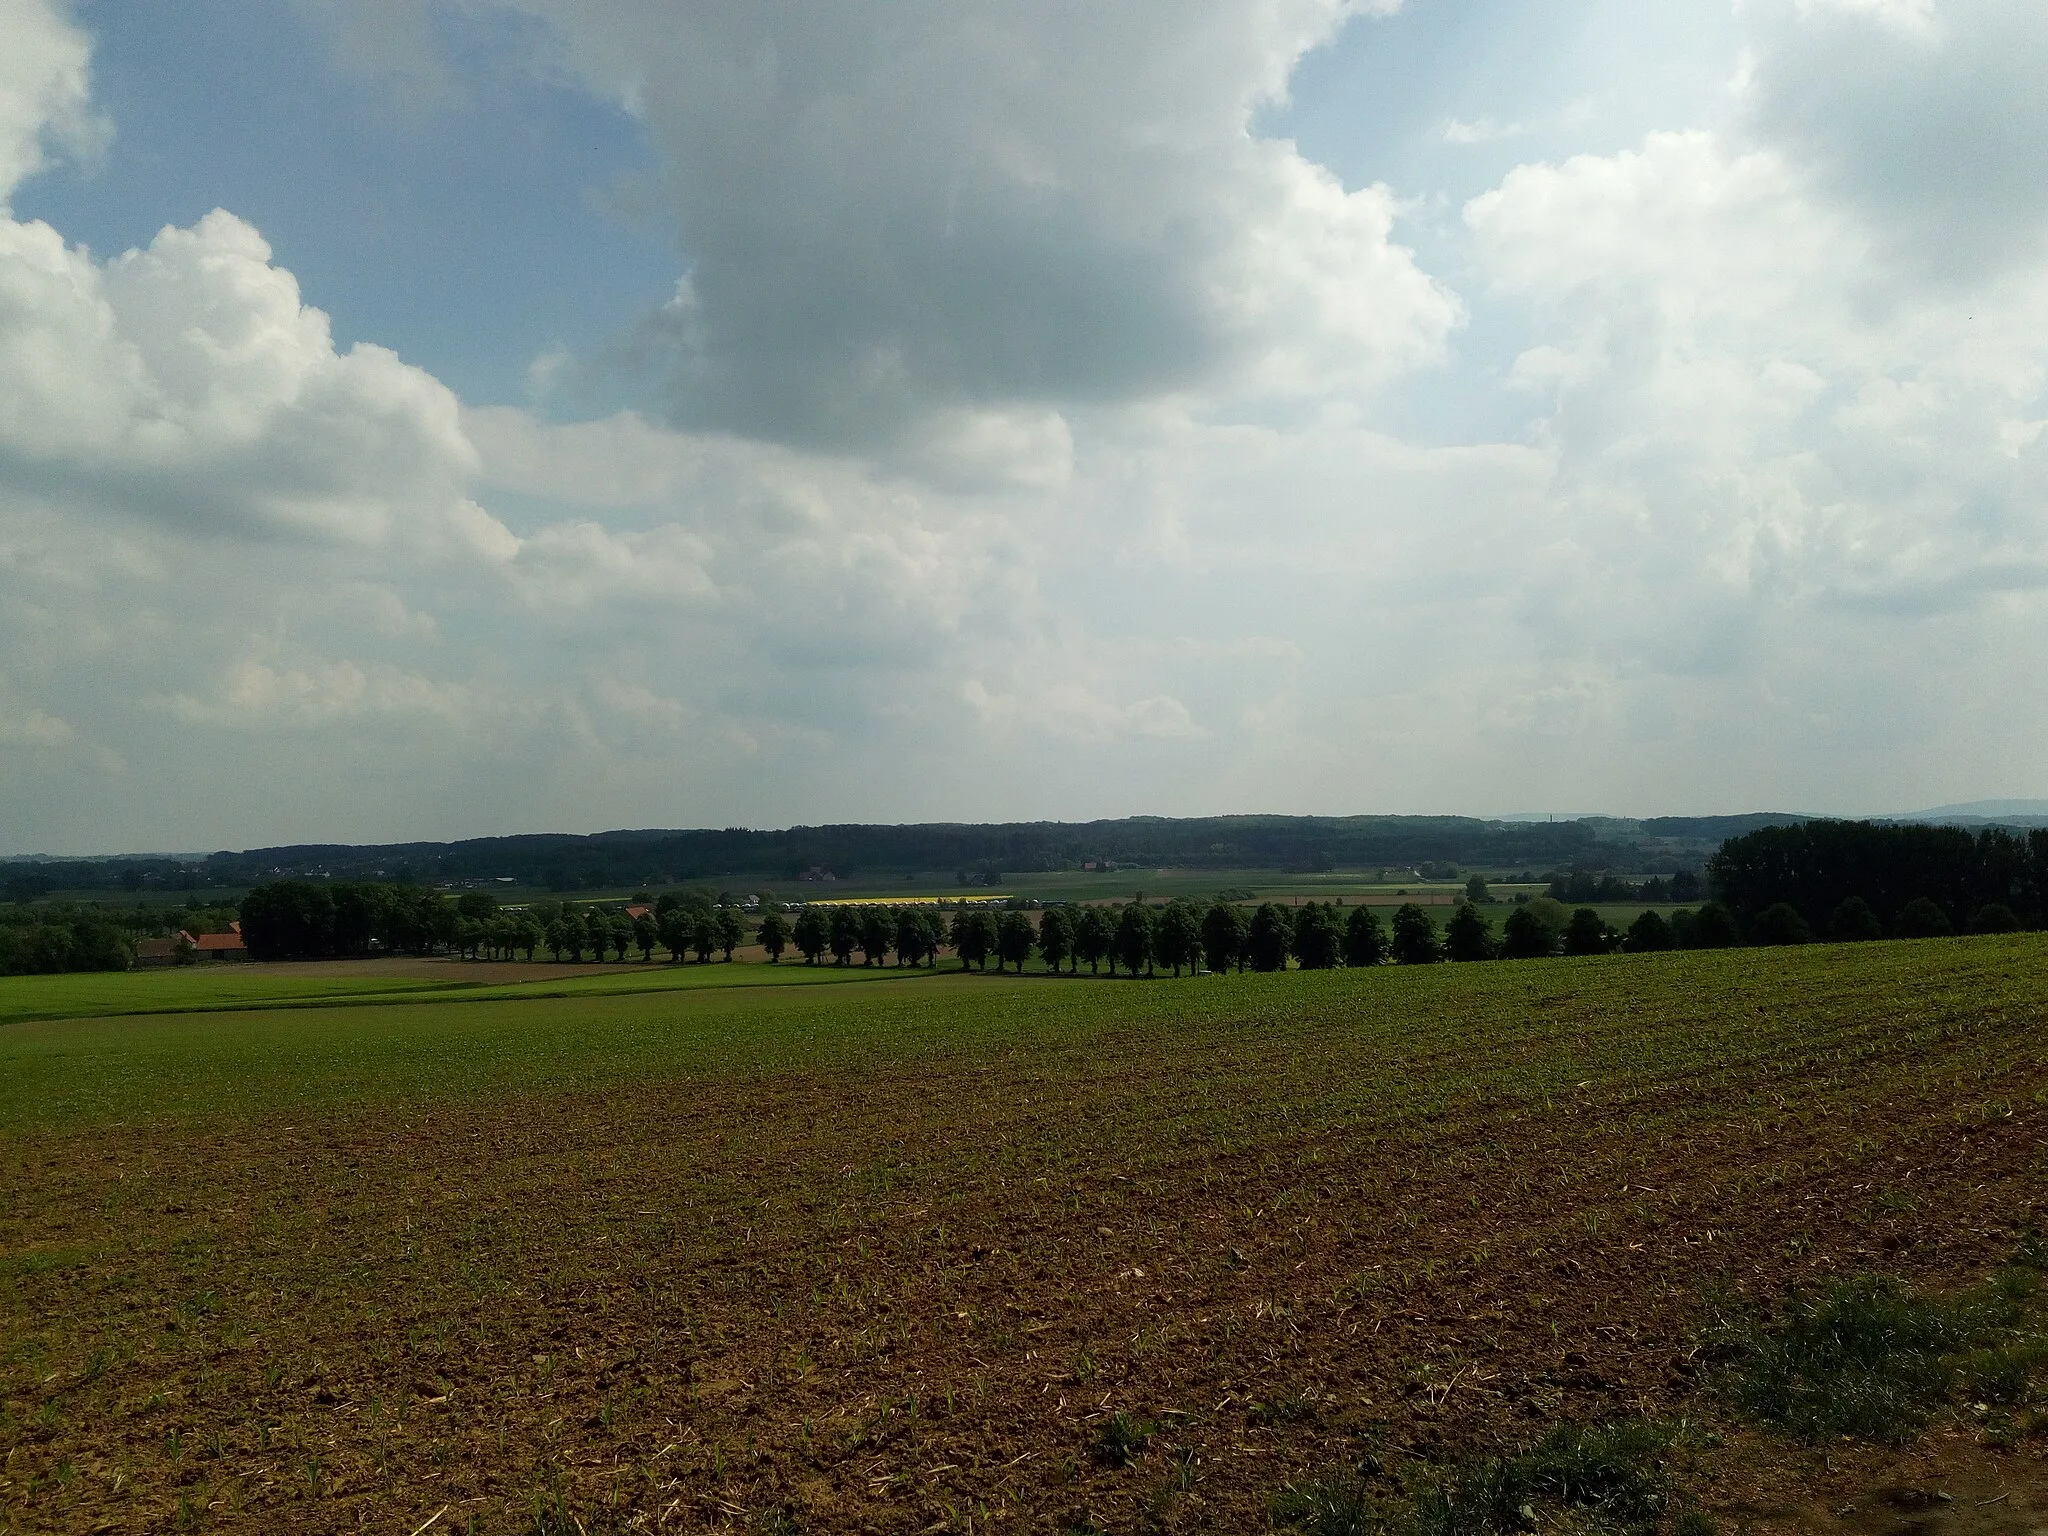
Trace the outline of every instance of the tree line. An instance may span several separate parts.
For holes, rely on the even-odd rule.
[[[1471,900],[1440,930],[1423,907],[1406,904],[1386,923],[1369,907],[1249,905],[1229,894],[1212,902],[1049,907],[1035,922],[1025,911],[963,906],[947,920],[930,906],[808,905],[794,916],[766,900],[755,919],[699,893],[668,893],[640,912],[546,901],[503,911],[488,891],[446,894],[399,882],[280,880],[257,886],[240,903],[243,939],[257,960],[404,953],[534,959],[543,950],[558,960],[652,959],[656,950],[703,964],[757,942],[776,963],[792,949],[807,963],[932,966],[949,947],[965,967],[1021,968],[1035,953],[1052,969],[1118,974],[1454,961],[1684,948],[2002,931],[2048,925],[2048,833],[1814,821],[1758,829],[1727,840],[1707,864],[1707,884],[1715,899],[1665,916],[1646,911],[1624,932],[1614,931],[1590,905],[1571,910],[1559,898],[1652,897],[1694,888],[1688,880],[1610,890],[1611,877],[1572,876],[1553,885],[1554,894],[1514,907],[1498,935]],[[0,908],[0,974],[124,968],[129,962],[130,914],[83,906],[43,903]]]
[[[2048,926],[2048,828],[2029,832],[1839,821],[1812,821],[1757,830],[1729,840],[1708,860],[1707,876],[1718,898],[1735,913],[1744,933],[1757,942],[1788,943],[1817,938],[1844,940],[1923,937],[1956,932],[1994,932]]]
[[[50,974],[68,972],[122,970],[129,966],[132,952],[125,932],[104,913],[86,905],[21,905],[0,906],[0,975]]]

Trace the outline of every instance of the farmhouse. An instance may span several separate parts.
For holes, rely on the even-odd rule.
[[[189,955],[189,939],[181,933],[175,936],[144,938],[137,941],[134,947],[134,966],[139,969],[160,967],[179,963]]]
[[[197,961],[245,961],[250,957],[240,932],[240,922],[230,923],[230,932],[193,936],[181,933],[180,938],[190,943]]]

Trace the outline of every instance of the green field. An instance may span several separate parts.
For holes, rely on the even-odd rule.
[[[1647,1416],[1690,1429],[1669,1454],[1671,1487],[1736,1529],[1805,1530],[1805,1501],[1851,1502],[1899,1475],[1883,1446],[1805,1447],[1734,1417],[1701,1350],[1714,1315],[1768,1310],[1793,1288],[1872,1266],[1933,1286],[1967,1283],[2014,1252],[2048,1196],[2048,939],[2036,936],[1137,982],[728,965],[344,998],[259,969],[34,980],[0,997],[16,1021],[0,1029],[0,1531],[440,1529],[545,1536],[571,1531],[1271,1531],[1286,1487],[1369,1463],[1376,1498],[1407,1498],[1468,1456],[1503,1454],[1558,1425]],[[1942,1409],[1934,1432],[1953,1484],[2024,1513],[2041,1460],[2026,1387],[2012,1404]],[[33,1020],[33,1011],[141,1008],[163,1011]]]

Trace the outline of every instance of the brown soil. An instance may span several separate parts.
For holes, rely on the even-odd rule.
[[[1346,1100],[1329,1085],[1361,1067],[1345,1040],[1287,1026],[1139,1032],[896,1067],[866,1064],[439,1107],[422,1119],[349,1109],[226,1130],[102,1129],[5,1145],[0,1185],[11,1291],[4,1506],[31,1530],[411,1531],[437,1512],[450,1530],[1264,1531],[1283,1483],[1377,1453],[1393,1468],[1514,1445],[1558,1421],[1691,1417],[1732,1437],[1688,1470],[1686,1493],[1733,1530],[1959,1536],[2040,1530],[2042,1441],[1997,1451],[1967,1422],[1941,1426],[1910,1454],[1804,1447],[1729,1425],[1712,1391],[1703,1297],[1751,1307],[1826,1274],[1876,1267],[1927,1283],[1963,1283],[2003,1260],[2048,1195],[2048,1074],[2036,1021],[1958,1001],[1945,1033],[1851,1049],[1851,1036],[1727,1037],[1753,1092],[1687,1072],[1597,1074],[1551,1101],[1443,1088],[1470,1077],[1471,1042],[1433,1036],[1382,1070],[1404,1087]],[[1156,1426],[1130,1467],[1107,1466],[1091,1450],[1114,1410]],[[1509,1033],[1488,1049],[1539,1052],[1594,1027],[1565,1006],[1552,1035]]]
[[[374,977],[425,981],[494,984],[553,980],[610,973],[659,969],[663,962],[579,963],[477,961],[447,957],[385,957],[375,958],[273,962],[263,962],[262,970],[265,975],[349,978]]]
[[[1952,1430],[1932,1434],[1908,1452],[1884,1452],[1846,1447],[1834,1448],[1790,1466],[1772,1464],[1777,1447],[1753,1446],[1748,1487],[1722,1511],[1724,1522],[1739,1531],[1765,1533],[1839,1533],[1843,1536],[2041,1536],[2048,1531],[2048,1466],[2038,1451],[1996,1454]]]

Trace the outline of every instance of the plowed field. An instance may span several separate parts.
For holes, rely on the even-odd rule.
[[[1966,1283],[2006,1256],[2048,1199],[2048,940],[2015,938],[1144,982],[941,976],[926,981],[10,1024],[0,1046],[0,1530],[163,1531],[451,1531],[1265,1531],[1284,1482],[1362,1457],[1442,1459],[1528,1440],[1549,1424],[1642,1415],[1722,1425],[1726,1443],[1686,1461],[1687,1495],[1734,1529],[1893,1529],[1875,1489],[1945,1474],[1988,1501],[1969,1530],[2022,1529],[2041,1499],[2042,1441],[1998,1450],[1945,1419],[1913,1453],[1804,1448],[1727,1423],[1701,1339],[1708,1313],[1771,1303],[1795,1284],[1864,1269],[1936,1285]],[[1154,1426],[1126,1466],[1094,1452],[1113,1412]]]

